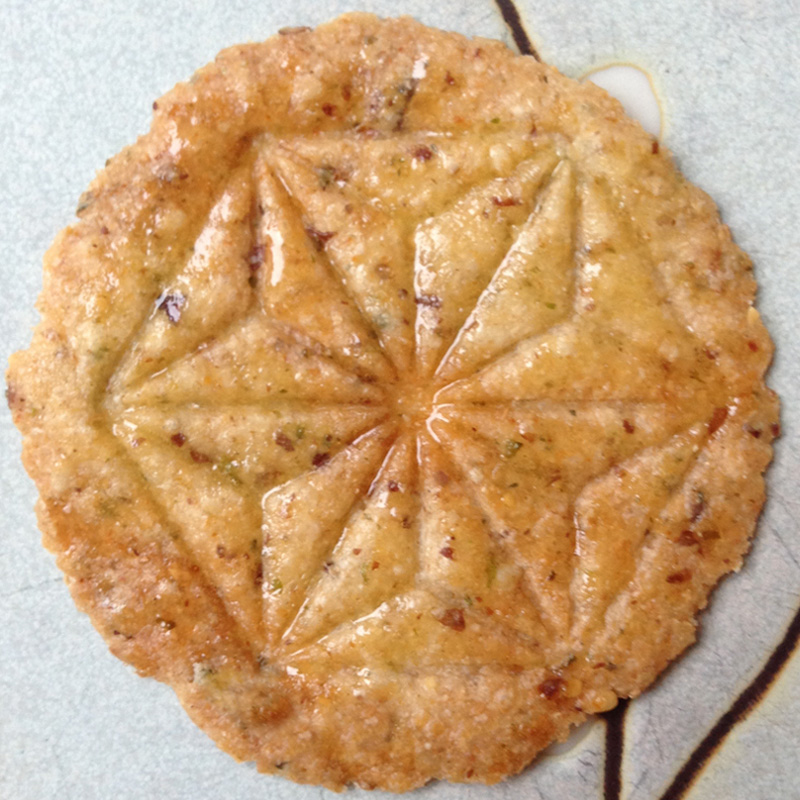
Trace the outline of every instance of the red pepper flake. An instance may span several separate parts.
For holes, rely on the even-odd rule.
[[[312,227],[308,227],[304,230],[314,244],[315,248],[319,251],[322,251],[327,242],[336,235],[336,231],[332,232],[331,231],[325,232],[319,231]]]
[[[312,461],[312,465],[316,468],[322,467],[325,464],[330,460],[330,454],[322,452],[318,452],[313,456]]]
[[[440,623],[458,632],[465,630],[465,621],[462,609],[458,608],[451,608],[446,610],[439,616],[437,618]]]
[[[178,323],[181,317],[181,309],[184,305],[187,299],[181,293],[177,292],[176,293],[167,295],[162,298],[158,305],[158,310],[164,310],[170,322],[174,324]]]
[[[718,352],[713,350],[709,348],[704,348],[704,352],[706,356],[709,360],[716,360],[718,356]]]
[[[412,527],[412,522],[409,516],[405,515],[402,520],[401,524],[404,529],[408,529]]]
[[[771,423],[770,428],[772,435],[776,438],[780,436],[781,432],[781,426],[777,423]]]
[[[671,584],[679,584],[684,583],[691,579],[692,572],[688,569],[682,569],[667,576],[666,581]]]
[[[249,268],[251,272],[257,272],[263,264],[265,259],[265,246],[261,244],[252,248],[249,254],[248,259]]]
[[[727,418],[729,413],[728,408],[724,407],[716,407],[713,412],[711,418],[708,423],[708,431],[709,435],[713,435],[724,423]]]
[[[185,435],[180,432],[173,434],[170,438],[171,442],[175,445],[179,447],[183,446],[187,439]]]
[[[759,429],[753,427],[748,424],[744,425],[744,430],[748,432],[752,436],[757,439],[761,437],[762,431]]]
[[[500,207],[509,207],[518,206],[522,204],[522,200],[514,197],[510,197],[502,198],[498,196],[492,196],[492,202],[495,206]]]
[[[371,139],[375,139],[381,137],[381,132],[374,128],[367,126],[362,125],[356,128],[356,133],[360,135],[365,138]]]
[[[351,552],[355,555],[359,555],[362,551],[362,549],[360,548],[354,548]]]
[[[341,87],[341,93],[342,97],[346,102],[350,100],[352,95],[351,86],[348,84],[346,84]]]
[[[747,343],[749,349],[753,352],[757,352],[759,349],[758,345],[755,341],[751,340],[750,339]]]
[[[445,486],[449,484],[451,479],[449,475],[445,471],[439,470],[435,473],[434,477],[437,483],[441,486]]]
[[[210,457],[198,451],[193,449],[189,451],[192,459],[195,463],[207,463],[211,461]]]
[[[263,576],[264,578],[263,569],[263,562],[259,561],[257,565],[256,571],[254,577],[254,583],[256,587],[260,587],[263,583]]]
[[[691,509],[690,514],[690,519],[694,524],[702,515],[706,506],[705,499],[703,493],[698,491],[696,495],[696,500]]]
[[[373,561],[371,565],[371,568],[373,571],[378,569],[380,565],[381,564],[377,561]]]
[[[288,452],[292,452],[295,449],[292,441],[288,435],[283,431],[279,429],[273,436],[275,443]]]
[[[566,684],[562,678],[556,677],[555,677],[544,680],[538,687],[538,691],[540,695],[547,699],[551,699],[557,695],[563,692]]]
[[[532,123],[529,132],[530,135],[535,135],[537,132],[537,127],[535,123]]]
[[[442,304],[442,301],[440,297],[433,295],[419,295],[415,297],[415,303],[420,305],[437,309],[441,308]]]
[[[658,141],[657,140],[652,142],[652,146],[651,148],[652,154],[658,154],[660,149],[660,146]]]
[[[153,111],[158,110],[158,106],[159,108],[157,101],[153,101],[152,106]]]
[[[450,560],[454,560],[454,552],[452,548],[447,546],[440,549],[439,553],[444,557]]]
[[[692,546],[700,543],[700,539],[696,533],[688,529],[684,529],[681,533],[677,541],[678,544],[684,546]]]
[[[628,434],[632,434],[635,430],[635,426],[627,419],[623,419],[623,428]]]
[[[432,150],[428,147],[424,145],[419,145],[413,152],[413,157],[418,160],[423,161],[427,161],[431,159],[434,154]]]
[[[105,235],[109,234],[109,229],[106,225],[102,225],[100,229],[100,231],[101,235]]]
[[[332,117],[336,114],[337,108],[335,105],[328,103],[324,103],[321,108],[323,112],[327,116]]]
[[[393,480],[389,480],[387,484],[387,489],[388,487],[389,492],[396,492],[400,491],[400,487],[398,483]]]
[[[446,71],[445,77],[444,79],[447,84],[451,86],[455,84],[455,80],[449,71]]]

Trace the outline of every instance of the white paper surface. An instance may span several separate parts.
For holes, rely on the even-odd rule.
[[[783,399],[783,435],[768,477],[769,499],[754,550],[741,574],[725,581],[704,617],[701,641],[627,712],[621,798],[659,799],[682,763],[764,664],[800,605],[799,447],[800,343],[797,327],[800,286],[796,264],[800,218],[797,111],[800,106],[799,8],[793,0],[676,1],[660,5],[623,0],[537,4],[518,1],[524,23],[542,57],[575,78],[607,62],[630,61],[650,72],[665,109],[664,138],[685,174],[714,197],[737,242],[753,257],[760,286],[758,307],[778,346],[769,381]],[[349,9],[413,15],[427,24],[512,41],[497,7],[492,1],[294,2],[290,3],[51,0],[4,0],[0,14],[0,118],[3,148],[0,160],[0,240],[3,244],[0,339],[4,357],[27,344],[37,317],[33,304],[41,285],[41,256],[57,232],[71,220],[77,198],[106,159],[147,129],[152,101],[230,44],[266,38],[284,25],[317,24]],[[51,557],[40,546],[33,510],[36,494],[19,461],[19,437],[5,408],[0,419],[4,516],[0,578],[0,797],[18,800],[147,800],[334,797],[330,792],[264,776],[222,754],[188,719],[167,687],[142,679],[110,655],[86,618],[75,610]],[[800,658],[795,657],[751,715],[733,730],[686,796],[694,800],[799,796],[800,772],[796,755],[800,730]],[[421,798],[602,798],[605,724],[597,721],[568,754],[541,759],[518,778],[492,788],[434,784],[414,794]]]

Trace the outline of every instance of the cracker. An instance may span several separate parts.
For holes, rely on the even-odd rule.
[[[151,132],[109,162],[80,201],[78,222],[61,233],[46,256],[41,320],[30,349],[13,357],[8,376],[10,406],[24,437],[24,462],[40,491],[39,522],[74,596],[118,657],[173,687],[191,717],[228,753],[300,782],[407,790],[434,778],[492,783],[520,770],[573,725],[641,691],[696,638],[696,616],[719,578],[740,565],[764,499],[763,475],[777,431],[777,399],[762,381],[773,347],[756,310],[750,260],[733,243],[710,198],[679,175],[668,154],[596,86],[576,83],[496,42],[431,30],[413,21],[354,14],[313,30],[290,30],[262,44],[234,47],[157,102]]]

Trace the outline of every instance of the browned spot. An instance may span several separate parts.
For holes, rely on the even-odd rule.
[[[666,581],[671,584],[679,584],[684,583],[690,580],[692,574],[690,570],[686,568],[684,568],[667,576]]]
[[[439,470],[433,475],[437,483],[442,486],[445,486],[449,484],[451,480],[450,476],[446,472]]]
[[[396,492],[400,491],[400,487],[398,483],[393,480],[388,480],[387,487],[390,492]]]
[[[728,416],[729,412],[727,407],[716,407],[714,410],[708,424],[708,431],[709,435],[713,435],[724,423]]]
[[[337,110],[336,106],[330,103],[324,103],[321,107],[322,112],[327,116],[331,117],[335,116]]]
[[[188,438],[183,434],[183,433],[179,432],[174,434],[170,437],[171,442],[178,447],[182,447]]]
[[[288,435],[283,431],[279,429],[273,436],[275,443],[288,452],[292,452],[295,449],[292,441]]]
[[[623,419],[623,428],[628,434],[632,434],[635,430],[635,426],[627,419]]]
[[[452,560],[454,559],[454,552],[451,546],[447,546],[440,549],[439,553],[446,558]]]
[[[758,345],[755,341],[751,340],[750,339],[747,343],[749,349],[753,352],[757,352],[759,349]]]
[[[653,141],[652,143],[651,150],[652,154],[658,154],[660,149],[660,146],[658,141]]]
[[[424,145],[420,145],[414,149],[413,153],[413,157],[418,160],[423,161],[427,161],[431,159],[434,154],[432,150],[428,147]]]
[[[268,697],[259,698],[260,701],[250,706],[248,715],[252,724],[259,725],[267,725],[271,726],[287,718],[292,713],[292,703],[286,696],[278,692],[271,692]]]
[[[677,544],[684,546],[692,546],[698,544],[700,540],[696,533],[688,529],[684,529],[680,534],[677,540]]]
[[[305,230],[306,233],[312,241],[315,247],[318,251],[322,251],[327,242],[336,235],[336,232],[323,232],[311,227],[306,227]]]
[[[690,521],[695,522],[702,516],[705,510],[706,506],[705,498],[702,492],[697,491],[695,496],[695,500],[690,510]]]
[[[259,270],[263,264],[265,257],[265,246],[262,244],[252,248],[248,256],[248,261],[249,267],[252,272],[255,272]]]
[[[507,207],[518,206],[522,204],[522,200],[518,198],[514,197],[508,197],[502,198],[498,196],[492,196],[492,202],[495,206],[500,207]]]
[[[207,463],[211,461],[209,456],[203,453],[193,449],[189,451],[192,459],[195,463]]]
[[[433,295],[419,295],[414,298],[416,304],[433,308],[438,309],[442,307],[442,301],[440,297]]]
[[[330,460],[330,454],[323,452],[319,452],[314,454],[312,458],[312,465],[316,468],[322,467],[325,464]]]
[[[565,685],[565,681],[559,677],[554,677],[544,680],[538,687],[538,691],[540,695],[547,699],[551,699],[564,691]]]
[[[465,629],[465,621],[462,609],[458,608],[451,608],[446,610],[441,614],[437,618],[440,623],[456,631],[460,632]]]

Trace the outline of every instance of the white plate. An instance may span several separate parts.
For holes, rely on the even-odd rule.
[[[800,796],[797,744],[800,739],[800,658],[790,659],[769,687],[741,698],[742,721],[725,715],[766,666],[775,672],[789,652],[772,656],[800,605],[800,537],[798,530],[800,356],[796,322],[800,284],[796,264],[800,210],[796,108],[800,107],[796,4],[791,0],[674,1],[668,5],[621,0],[560,0],[556,3],[517,2],[522,24],[543,58],[576,78],[606,63],[631,62],[649,71],[665,112],[663,139],[687,177],[713,195],[739,244],[752,255],[761,287],[757,303],[779,349],[768,380],[783,398],[783,435],[768,477],[770,498],[753,552],[741,574],[724,581],[704,616],[701,641],[641,699],[585,729],[569,751],[546,756],[517,778],[494,788],[435,784],[416,793],[424,798],[605,798],[612,800],[791,798]],[[121,2],[4,0],[0,57],[0,119],[2,126],[0,240],[3,244],[0,334],[4,355],[27,345],[36,317],[32,304],[41,285],[41,256],[57,231],[70,221],[76,201],[99,165],[148,127],[151,101],[231,44],[265,38],[284,25],[315,24],[354,7],[388,15],[408,13],[428,24],[513,41],[524,39],[509,2],[442,0],[265,3],[144,0]],[[110,655],[86,618],[74,608],[50,556],[42,550],[32,509],[36,494],[19,463],[19,437],[4,410],[0,427],[5,522],[0,570],[0,796],[22,800],[149,800],[324,797],[327,792],[264,776],[222,754],[186,717],[168,688],[140,678]]]

